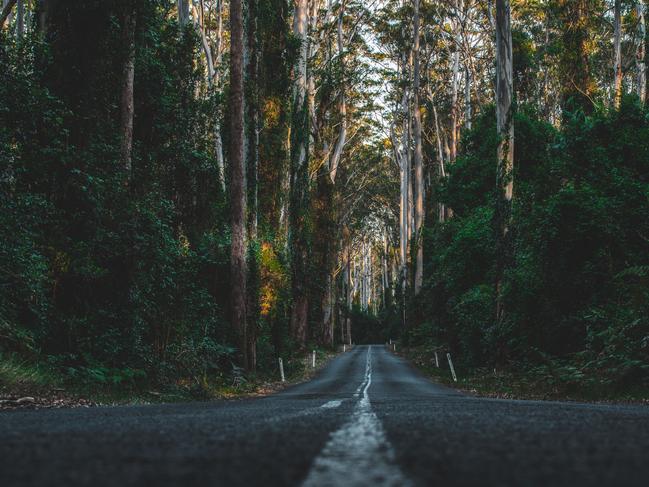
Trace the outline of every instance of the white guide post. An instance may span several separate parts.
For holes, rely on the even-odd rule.
[[[316,364],[316,352],[317,351],[313,350],[312,355],[312,368],[315,368]]]
[[[450,353],[447,353],[447,357],[448,361],[452,376],[454,381],[457,382],[457,379]]]
[[[434,354],[435,358],[436,367],[439,368],[439,363],[438,354],[435,350]]]
[[[285,378],[283,362],[282,358],[279,358],[279,364],[281,379],[282,382],[285,382]]]

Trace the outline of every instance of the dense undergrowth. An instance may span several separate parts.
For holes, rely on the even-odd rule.
[[[4,30],[0,37],[0,348],[0,361],[10,369],[17,363],[50,371],[63,381],[108,388],[193,387],[212,381],[230,383],[238,377],[236,339],[229,321],[229,214],[216,163],[214,135],[219,113],[226,109],[224,94],[206,85],[199,37],[192,28],[182,29],[160,2],[142,2],[137,9],[134,142],[131,176],[120,162],[120,92],[124,52],[119,22],[120,2],[91,1],[57,7],[49,19],[47,40],[39,31],[29,31],[20,40]],[[278,286],[270,291],[262,290],[267,308],[249,316],[258,336],[258,367],[274,375],[278,355],[291,359],[287,327],[286,255],[252,246],[250,290],[254,290],[260,275],[271,274]]]
[[[463,151],[440,190],[444,202],[454,210],[453,219],[428,227],[425,234],[426,280],[420,296],[409,300],[415,316],[403,337],[406,344],[440,347],[451,352],[466,367],[492,369],[493,365],[525,371],[539,383],[570,389],[607,390],[649,389],[649,111],[640,107],[635,97],[626,98],[619,110],[599,110],[589,117],[580,113],[568,114],[560,131],[521,108],[517,114],[515,164],[516,197],[513,212],[511,261],[507,263],[503,289],[505,315],[499,323],[495,318],[495,247],[493,223],[494,173],[497,140],[493,112],[488,110],[464,137]],[[392,322],[400,319],[395,309]]]

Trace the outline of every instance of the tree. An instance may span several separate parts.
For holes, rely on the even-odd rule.
[[[622,96],[622,83],[623,79],[622,62],[622,48],[621,44],[622,32],[621,5],[621,0],[615,0],[614,5],[614,88],[613,92],[615,109],[619,108]]]
[[[423,283],[423,246],[422,235],[424,220],[424,178],[422,144],[422,135],[421,112],[419,101],[420,79],[419,26],[420,21],[419,16],[419,8],[420,0],[414,0],[413,29],[413,57],[414,61],[413,76],[413,103],[414,125],[413,129],[414,135],[414,159],[415,181],[415,192],[416,198],[414,211],[415,213],[415,226],[414,230],[416,251],[415,264],[415,275],[414,288],[415,294],[419,294]]]
[[[643,104],[645,102],[647,86],[646,79],[646,67],[645,63],[646,41],[645,7],[644,0],[637,0],[636,5],[637,26],[636,39],[635,59],[636,73],[636,93]]]
[[[180,27],[182,28],[187,25],[190,19],[190,0],[177,0],[178,20]]]
[[[251,367],[248,359],[247,322],[247,272],[246,209],[247,199],[244,145],[244,24],[242,0],[231,0],[230,5],[230,90],[229,103],[230,125],[230,200],[231,222],[231,255],[230,259],[231,279],[231,303],[232,325],[238,337],[242,362],[247,369]]]
[[[136,12],[134,7],[130,6],[126,6],[123,16],[122,31],[122,40],[125,52],[122,76],[121,113],[121,163],[127,175],[127,181],[130,179],[132,170],[133,128],[134,108],[134,88],[135,66],[135,42]]]
[[[578,108],[589,114],[592,110],[595,89],[590,70],[590,60],[589,37],[591,21],[590,17],[591,13],[590,0],[557,0],[562,30],[562,39],[563,43],[561,68],[562,106],[570,110]]]
[[[246,43],[245,94],[246,125],[245,129],[247,201],[247,218],[249,245],[248,278],[247,287],[248,298],[247,317],[247,349],[248,365],[253,371],[257,365],[257,347],[259,312],[259,262],[257,258],[259,214],[258,210],[259,202],[259,172],[260,110],[259,102],[260,98],[259,74],[258,9],[258,0],[248,0],[246,14]]]
[[[290,148],[291,167],[290,236],[292,276],[292,303],[290,323],[291,334],[299,348],[306,345],[308,312],[309,306],[307,287],[308,244],[307,227],[308,199],[308,143],[309,135],[307,93],[308,33],[309,19],[308,0],[297,0],[293,24],[293,34],[299,42],[299,50],[293,70],[294,82],[291,111],[292,118]]]
[[[502,282],[504,269],[508,262],[510,250],[509,233],[511,221],[511,209],[513,193],[514,136],[513,113],[513,60],[510,6],[509,0],[496,0],[496,107],[497,129],[499,140],[497,155],[497,190],[498,200],[496,204],[496,216],[498,232],[498,260],[496,282],[496,315],[498,320],[502,319],[503,314],[502,291]]]

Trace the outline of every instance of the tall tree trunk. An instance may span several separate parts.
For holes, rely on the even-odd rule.
[[[644,104],[646,97],[646,91],[647,87],[646,78],[646,67],[645,63],[646,43],[645,5],[644,4],[644,0],[637,0],[636,7],[636,13],[638,21],[636,36],[635,62],[636,66],[636,92],[642,104]]]
[[[219,174],[220,183],[222,192],[225,194],[226,190],[225,165],[223,146],[223,142],[221,132],[221,124],[222,114],[217,114],[215,126],[215,150],[217,167]],[[223,0],[217,0],[217,18],[216,49],[214,62],[216,68],[220,66],[222,61],[223,27]],[[221,86],[219,71],[215,68],[214,79],[214,84],[217,88]]]
[[[345,9],[345,1],[343,0],[338,17],[337,28],[337,45],[341,68],[343,72],[342,81],[340,86],[339,105],[340,124],[338,136],[334,150],[329,162],[329,171],[331,182],[335,184],[336,175],[342,157],[342,153],[346,142],[347,130],[346,85],[344,71],[345,70],[344,55],[343,24]]]
[[[511,209],[513,194],[514,134],[512,98],[513,98],[513,83],[512,44],[510,10],[510,0],[496,0],[496,104],[497,126],[498,135],[500,139],[497,152],[497,189],[496,215],[498,230],[496,293],[496,315],[499,322],[503,315],[502,290],[502,282],[505,267],[509,259],[510,247],[509,231],[511,219]]]
[[[136,12],[134,7],[128,6],[123,19],[122,32],[122,42],[126,52],[123,68],[122,79],[121,108],[121,163],[126,172],[127,181],[130,181],[132,173],[133,120],[134,118],[134,84],[135,62],[135,42]]]
[[[230,0],[230,94],[229,98],[230,126],[230,196],[231,218],[231,301],[232,325],[238,337],[243,366],[249,367],[247,355],[247,323],[246,294],[247,262],[246,227],[246,187],[244,147],[244,26],[242,0]]]
[[[621,39],[622,35],[621,8],[621,0],[615,0],[614,9],[614,95],[614,105],[616,109],[619,109],[622,95],[622,83],[623,79],[622,66],[622,58]]]
[[[308,254],[308,244],[306,220],[308,216],[308,166],[307,162],[309,134],[308,121],[308,110],[306,93],[307,87],[308,33],[309,17],[308,0],[297,0],[294,16],[293,29],[294,35],[300,42],[299,54],[294,69],[295,82],[292,106],[291,145],[291,180],[290,231],[292,266],[292,293],[293,303],[290,322],[291,334],[298,347],[306,346],[308,310],[307,274]]]
[[[452,24],[454,31],[453,36],[454,40],[453,44],[452,63],[451,98],[450,157],[450,163],[454,163],[457,156],[459,133],[458,135],[458,122],[460,109],[458,105],[459,80],[460,72],[461,27],[459,19],[460,13],[460,5],[458,0],[455,0],[454,4],[455,10],[455,17]]]
[[[178,20],[180,27],[183,28],[189,21],[189,2],[192,0],[177,0]]]
[[[441,133],[440,132],[440,126],[435,102],[431,99],[434,121],[437,146],[437,156],[438,164],[437,179],[442,180],[446,177],[445,168],[444,152]],[[445,220],[446,212],[445,205],[442,203],[438,203],[438,222],[442,224]]]
[[[247,0],[247,54],[246,101],[245,105],[247,114],[246,140],[248,211],[248,235],[251,248],[249,253],[250,257],[248,264],[250,277],[247,288],[249,303],[247,311],[247,335],[248,349],[247,353],[248,367],[253,371],[256,367],[256,346],[258,333],[260,276],[259,263],[255,249],[258,236],[258,177],[259,155],[259,62],[258,39],[258,0]]]
[[[472,80],[470,68],[465,67],[465,126],[467,130],[471,130],[472,126],[472,115],[471,92]]]
[[[415,183],[414,187],[415,191],[414,217],[415,223],[414,233],[416,252],[414,289],[415,295],[419,294],[423,283],[423,247],[422,234],[424,222],[424,182],[422,137],[421,114],[419,103],[420,77],[419,32],[419,14],[420,0],[414,0],[414,13],[413,18],[414,30],[413,53],[414,62],[413,75],[413,108],[414,112],[413,123],[414,155]]]
[[[202,12],[198,12],[194,5],[191,6],[194,17],[195,26],[200,38],[207,66],[208,74],[208,84],[210,88],[219,87],[220,83],[218,72],[216,70],[216,65],[220,65],[221,59],[220,49],[222,34],[222,2],[219,1],[217,7],[217,24],[216,61],[215,59],[208,39],[204,20]],[[215,115],[216,120],[214,130],[214,146],[220,185],[224,195],[226,190],[225,183],[225,166],[223,152],[223,144],[221,134],[220,114]]]

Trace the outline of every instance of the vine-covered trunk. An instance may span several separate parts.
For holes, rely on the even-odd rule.
[[[307,223],[309,206],[308,201],[308,150],[309,134],[308,111],[306,92],[307,85],[308,37],[309,14],[308,9],[308,0],[298,0],[295,8],[293,30],[294,35],[300,42],[299,51],[293,72],[295,81],[292,105],[292,117],[290,143],[291,159],[291,193],[289,227],[292,273],[292,306],[290,322],[291,334],[297,346],[302,349],[306,344],[308,313],[308,227]]]

